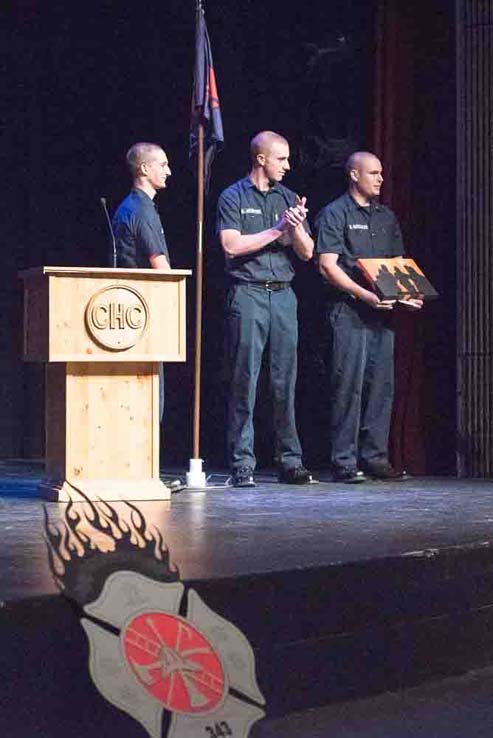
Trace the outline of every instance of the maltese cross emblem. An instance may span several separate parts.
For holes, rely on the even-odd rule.
[[[256,682],[254,655],[248,640],[238,628],[211,610],[192,588],[186,591],[187,617],[178,614],[186,590],[182,582],[162,583],[132,571],[117,571],[109,576],[98,598],[84,607],[85,616],[81,621],[88,638],[90,651],[89,663],[92,680],[104,698],[139,721],[151,738],[195,738],[199,735],[247,738],[251,726],[265,715],[261,707],[265,702]],[[163,712],[171,715],[167,735],[163,735]]]

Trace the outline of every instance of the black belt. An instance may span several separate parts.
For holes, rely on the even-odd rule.
[[[274,281],[269,280],[265,281],[245,282],[239,281],[235,283],[240,284],[251,286],[269,291],[277,291],[285,289],[291,286],[291,282],[281,281]]]

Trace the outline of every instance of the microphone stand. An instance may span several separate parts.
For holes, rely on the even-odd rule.
[[[110,236],[112,247],[112,263],[113,269],[117,267],[116,242],[114,233],[108,211],[105,197],[101,197],[100,202],[102,206],[104,212],[108,230]]]

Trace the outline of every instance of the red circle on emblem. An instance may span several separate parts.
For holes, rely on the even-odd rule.
[[[223,699],[226,689],[224,670],[220,659],[213,647],[204,635],[186,620],[178,616],[159,612],[149,612],[140,615],[131,620],[122,633],[122,641],[126,660],[138,680],[147,691],[170,711],[195,714],[208,712],[216,709]]]

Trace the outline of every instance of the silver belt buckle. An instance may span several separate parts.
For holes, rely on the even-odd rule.
[[[265,283],[265,289],[270,292],[272,292],[274,291],[271,287],[270,285],[272,284],[272,280],[267,280]]]

